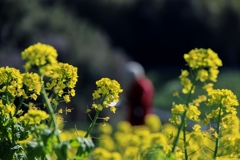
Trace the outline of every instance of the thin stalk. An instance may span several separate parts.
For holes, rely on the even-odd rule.
[[[222,105],[220,105],[219,113],[218,113],[217,128],[217,135],[218,135],[215,142],[215,146],[213,158],[215,159],[217,156],[218,148],[220,143],[219,139],[220,129],[221,115]]]
[[[99,110],[96,110],[96,113],[93,120],[88,129],[87,132],[84,137],[87,138],[91,132],[93,128],[96,123],[98,116],[100,112]]]
[[[183,124],[183,129],[182,127],[183,131],[183,135],[184,147],[184,154],[185,152],[184,156],[185,154],[185,160],[189,159],[188,158],[187,147],[186,132],[186,127],[185,126],[186,122],[186,118],[184,121],[185,121]]]
[[[58,128],[58,126],[55,118],[55,114],[53,109],[51,105],[47,96],[47,94],[44,86],[42,83],[42,88],[41,93],[43,96],[44,101],[46,104],[46,106],[51,117],[51,122],[53,122],[54,131],[56,132]],[[57,135],[58,142],[60,143],[61,141],[59,135]],[[51,126],[51,123],[50,124]]]
[[[93,120],[90,125],[88,129],[87,128],[87,132],[84,137],[85,138],[87,138],[91,132],[96,123],[97,120],[100,112],[99,110],[96,110],[96,113]],[[81,147],[79,147],[77,151],[76,155],[80,155],[81,153]]]
[[[184,141],[184,146],[185,160],[189,159],[188,158],[187,151],[186,134],[185,128],[186,120],[186,116],[187,110],[185,110],[181,118],[182,118],[182,120],[180,126],[178,127],[178,131],[176,136],[173,142],[172,154],[173,153],[174,153],[176,147],[179,139],[180,133],[182,131],[183,131]],[[188,95],[187,100],[185,104],[188,109],[190,98],[191,100],[192,93],[191,93],[194,87],[196,82],[197,82],[197,76],[194,80],[194,81],[191,87]]]
[[[16,116],[23,103],[24,99],[23,97],[22,97],[19,104],[18,105],[14,114],[14,116]]]

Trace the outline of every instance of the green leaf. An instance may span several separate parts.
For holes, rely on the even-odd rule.
[[[87,157],[92,150],[93,150],[95,146],[91,139],[87,138],[76,137],[77,142],[81,145],[78,148],[78,149],[75,159],[81,159]],[[71,140],[70,144],[72,144],[76,145],[76,142],[71,143],[73,142]]]
[[[4,142],[0,142],[0,159],[3,160],[13,159],[22,160],[26,160],[27,158],[25,154],[25,151],[23,147],[21,146],[23,145],[17,144],[11,144],[11,143],[7,141],[2,141]]]
[[[66,160],[68,156],[67,153],[68,148],[70,148],[69,142],[67,141],[61,143],[53,149],[55,149],[55,152],[59,160]]]

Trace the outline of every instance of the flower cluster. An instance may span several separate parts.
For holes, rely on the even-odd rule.
[[[57,70],[58,74],[58,78],[55,78],[51,80],[52,81],[46,83],[46,90],[50,90],[49,91],[53,90],[56,95],[60,97],[63,97],[63,99],[66,103],[70,102],[70,97],[74,97],[75,95],[75,89],[74,89],[78,80],[78,76],[77,73],[78,69],[75,67],[66,63],[60,63],[60,62],[58,63],[59,69]],[[52,99],[53,105],[56,99]]]
[[[237,112],[235,107],[239,105],[236,95],[234,95],[232,91],[227,89],[215,89],[207,93],[209,97],[207,103],[208,106],[212,106],[216,105],[218,106],[217,109],[213,109],[211,112],[211,113],[206,114],[206,116],[203,121],[204,126],[205,125],[210,123],[212,118],[215,118],[219,116],[219,114],[221,115],[230,114],[234,116]]]
[[[211,68],[219,68],[217,67],[222,66],[222,62],[221,60],[215,52],[210,49],[204,49],[200,48],[202,49],[195,49],[191,50],[188,54],[184,54],[184,58],[187,63],[188,64],[190,68],[194,69]]]
[[[36,73],[27,73],[29,72],[21,74],[23,75],[23,82],[26,87],[27,85],[28,91],[32,92],[30,96],[32,98],[35,100],[37,99],[37,98],[40,94],[42,87],[41,79],[39,75]],[[27,98],[26,96],[25,98]]]
[[[101,99],[102,97],[102,103],[93,103],[91,107],[101,112],[104,107],[107,108],[110,106],[110,112],[111,110],[114,114],[116,110],[115,106],[111,106],[111,104],[115,102],[116,104],[119,100],[119,92],[120,94],[123,90],[121,88],[119,83],[115,80],[111,80],[108,78],[103,78],[96,82],[97,88],[92,95],[93,96],[93,100]]]
[[[40,43],[36,43],[38,44],[32,45],[26,49],[22,52],[22,59],[27,61],[24,66],[24,67],[26,70],[27,71],[31,69],[31,68],[35,66],[40,67],[49,68],[48,66],[53,64],[57,64],[57,56],[58,56],[57,52],[53,46],[52,48],[52,46]],[[45,70],[47,70],[46,68]]]
[[[181,85],[183,85],[182,93],[183,92],[185,94],[189,93],[191,90],[191,93],[194,93],[194,87],[191,81],[188,77],[189,76],[189,72],[186,70],[182,70],[181,75],[179,77],[181,81]]]
[[[213,83],[211,83],[211,82],[215,82],[217,81],[217,77],[219,72],[218,67],[222,66],[222,62],[221,60],[215,52],[210,49],[204,49],[200,48],[202,49],[195,49],[191,50],[188,54],[184,54],[184,58],[190,68],[194,74],[195,78],[195,80],[206,83],[205,84],[203,88],[207,91],[209,91],[212,89]],[[191,93],[194,93],[195,88],[194,87],[192,83],[194,83],[187,77],[189,77],[189,73],[187,70],[183,70],[180,76],[181,83],[183,86],[183,90],[181,91],[185,94],[189,93],[191,89]],[[209,81],[211,81],[210,82],[206,82]]]
[[[17,120],[25,122],[25,124],[41,124],[39,123],[49,118],[49,115],[44,111],[34,108],[30,108],[27,113],[26,112],[23,116],[19,117],[19,119]]]
[[[22,76],[19,70],[14,68],[8,67],[1,67],[0,70],[0,93],[4,93],[9,94],[13,97],[18,96],[18,97],[22,95],[23,93],[22,86],[23,88],[23,83]]]
[[[210,106],[214,104],[220,103],[220,105],[221,105],[227,109],[227,112],[230,112],[231,111],[231,107],[235,107],[239,105],[236,95],[230,90],[226,89],[216,89],[212,90],[212,91],[208,93],[209,98],[208,99],[208,105]]]

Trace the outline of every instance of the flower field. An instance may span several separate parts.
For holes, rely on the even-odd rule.
[[[154,114],[150,114],[145,117],[145,124],[140,126],[131,126],[129,122],[125,121],[121,121],[115,126],[109,125],[110,117],[98,117],[101,111],[108,109],[117,115],[117,108],[112,105],[119,101],[120,94],[124,92],[119,83],[115,80],[104,78],[96,81],[96,89],[92,94],[92,104],[87,108],[86,113],[90,116],[91,123],[85,131],[74,129],[64,130],[63,125],[64,120],[61,114],[66,113],[71,114],[72,109],[59,107],[59,103],[71,103],[71,98],[75,96],[75,89],[78,78],[78,68],[66,63],[58,62],[57,57],[57,51],[52,46],[45,44],[38,43],[29,47],[22,52],[22,59],[26,61],[24,66],[25,72],[21,73],[19,69],[8,67],[0,67],[0,159],[19,159],[23,160],[28,159],[43,160],[54,159],[65,160],[70,159],[101,160],[160,160],[164,159],[169,160],[206,160],[211,159],[215,160],[228,159],[234,160],[240,158],[240,145],[239,122],[236,109],[239,105],[236,95],[229,89],[215,88],[214,84],[217,80],[220,68],[223,64],[217,53],[210,49],[194,49],[182,56],[186,62],[187,69],[182,70],[179,78],[179,82],[182,86],[182,92],[174,91],[172,95],[182,101],[181,103],[169,102],[172,106],[172,116],[169,120],[169,123],[162,124],[160,117]],[[208,112],[203,114],[199,109],[201,107],[208,107],[212,109]],[[92,137],[91,133],[94,127],[97,127],[98,137]],[[202,90],[201,95],[195,95],[197,90]],[[94,113],[93,117],[88,113]]]

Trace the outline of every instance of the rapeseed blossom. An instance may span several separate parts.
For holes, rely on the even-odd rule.
[[[191,128],[196,132],[200,131],[201,127],[199,124],[196,124]]]
[[[26,72],[28,73],[23,73],[22,75],[23,79],[23,83],[27,88],[27,90],[31,92],[31,96],[35,101],[37,98],[40,94],[42,87],[41,79],[39,75],[36,73],[30,73]]]
[[[120,84],[115,80],[111,80],[108,78],[102,78],[96,82],[97,88],[92,94],[93,100],[97,100],[102,98],[102,103],[93,103],[91,107],[99,111],[102,111],[103,108],[107,108],[110,106],[110,107],[110,111],[114,113],[116,112],[116,110],[115,106],[111,106],[110,105],[114,102],[118,102],[119,100],[119,92],[120,94],[123,90],[120,88]]]
[[[222,66],[222,62],[221,60],[215,52],[210,49],[205,49],[199,48],[201,49],[194,49],[189,52],[190,53],[184,54],[184,58],[190,68],[190,69],[193,73],[193,75],[197,81],[204,82],[206,86],[202,87],[207,90],[205,91],[210,91],[213,85],[213,84],[206,81],[216,82],[219,72],[218,67]],[[180,76],[179,77],[183,86],[182,92],[187,95],[191,90],[191,93],[194,93],[195,87],[195,86],[192,81],[189,77],[190,75],[188,71],[186,70],[182,70],[182,72]]]
[[[221,59],[219,59],[218,55],[213,50],[209,49],[204,49],[200,48],[202,49],[195,49],[191,50],[188,54],[184,54],[184,58],[187,63],[188,64],[190,68],[194,69],[211,68],[219,68],[217,67],[222,66],[222,62]]]
[[[16,108],[15,104],[13,103],[9,103],[4,105],[2,99],[0,99],[0,115],[4,115],[9,116],[10,115],[14,115]]]
[[[210,105],[210,106],[214,104],[220,103],[223,107],[227,108],[227,109],[231,107],[235,107],[239,105],[236,95],[230,90],[226,89],[215,89],[208,93],[209,98],[208,101],[208,105]]]
[[[156,132],[160,131],[160,129],[162,125],[160,118],[156,115],[154,114],[149,114],[145,116],[144,120],[144,124],[149,128],[151,132]]]
[[[50,90],[48,91],[54,90],[54,93],[60,97],[62,97],[65,102],[67,103],[71,101],[71,97],[74,97],[75,95],[75,89],[74,89],[78,80],[78,71],[77,67],[75,67],[66,63],[60,63],[60,61],[57,65],[59,66],[58,70],[56,71],[58,75],[58,78],[52,78],[51,81],[47,82],[46,85],[46,90]]]
[[[23,91],[22,89],[23,85],[22,76],[19,70],[14,68],[8,67],[1,67],[0,70],[0,93],[4,93],[6,92],[12,95],[12,97],[16,97],[17,96],[19,97],[23,95]]]
[[[24,66],[25,70],[27,71],[31,69],[31,68],[35,66],[40,67],[45,66],[48,64],[56,64],[58,63],[57,58],[58,55],[56,49],[50,45],[39,43],[36,44],[32,45],[25,49],[22,53],[22,59],[27,61]]]
[[[187,110],[186,117],[190,120],[194,120],[192,121],[199,122],[200,121],[199,117],[201,113],[197,107],[193,105],[190,105]]]
[[[194,93],[194,87],[191,81],[188,77],[189,76],[189,72],[187,70],[183,70],[182,69],[181,74],[179,77],[181,81],[181,85],[183,85],[182,93],[183,92],[185,94],[189,93],[191,90],[191,93]]]
[[[26,125],[27,124],[40,124],[40,122],[45,120],[49,118],[49,115],[44,111],[36,109],[32,109],[30,108],[27,113],[26,113],[17,120],[21,121],[24,121]]]
[[[109,123],[105,123],[105,126],[103,127],[99,125],[98,128],[98,130],[100,134],[111,135],[112,133],[113,128],[112,127]]]

